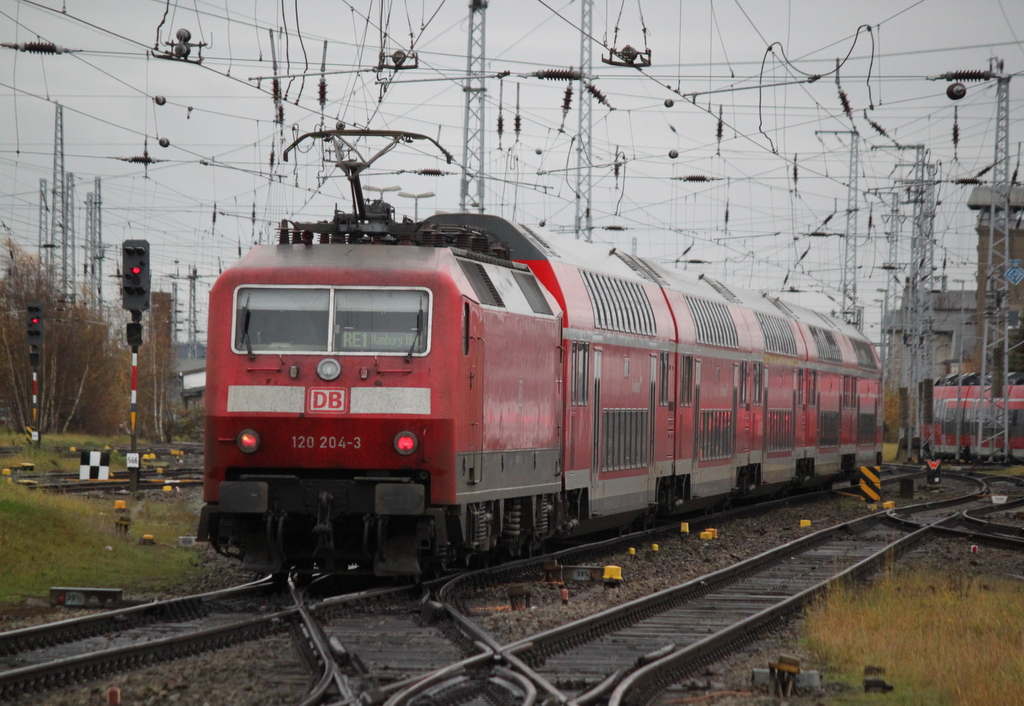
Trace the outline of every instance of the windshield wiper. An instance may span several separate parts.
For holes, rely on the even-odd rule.
[[[243,310],[244,319],[243,320],[242,339],[246,346],[247,353],[249,360],[254,360],[255,358],[252,348],[249,333],[249,329],[251,317],[251,312],[249,308],[249,302],[251,298],[251,293],[247,297]]]
[[[417,314],[416,325],[416,334],[406,357],[406,363],[411,363],[413,353],[422,335],[423,321],[423,310],[421,305]]]

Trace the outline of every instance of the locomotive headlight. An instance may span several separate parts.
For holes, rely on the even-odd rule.
[[[325,358],[318,363],[316,371],[319,377],[326,381],[333,381],[341,374],[341,366],[339,362],[332,358]]]
[[[260,436],[256,431],[249,429],[245,429],[240,432],[236,438],[237,444],[241,451],[245,453],[253,453],[259,449],[261,442]]]
[[[418,447],[418,441],[416,436],[412,432],[403,431],[396,435],[394,442],[394,447],[397,452],[402,455],[408,455],[413,453]]]

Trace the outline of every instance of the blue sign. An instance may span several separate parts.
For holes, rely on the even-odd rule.
[[[1006,279],[1014,285],[1019,285],[1024,279],[1024,269],[1019,266],[1015,266],[1008,268],[1005,272]]]

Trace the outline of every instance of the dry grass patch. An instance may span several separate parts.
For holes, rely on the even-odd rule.
[[[1024,588],[1019,581],[972,577],[956,573],[925,572],[889,575],[871,587],[838,585],[808,611],[806,640],[809,646],[841,679],[859,688],[865,665],[884,666],[886,679],[896,690],[888,695],[861,694],[838,697],[835,703],[863,704],[988,706],[1019,704],[1024,700]]]

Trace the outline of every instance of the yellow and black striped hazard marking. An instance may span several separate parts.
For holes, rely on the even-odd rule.
[[[881,495],[880,470],[879,466],[870,467],[862,466],[859,471],[859,492],[867,502],[876,502],[880,501]]]

